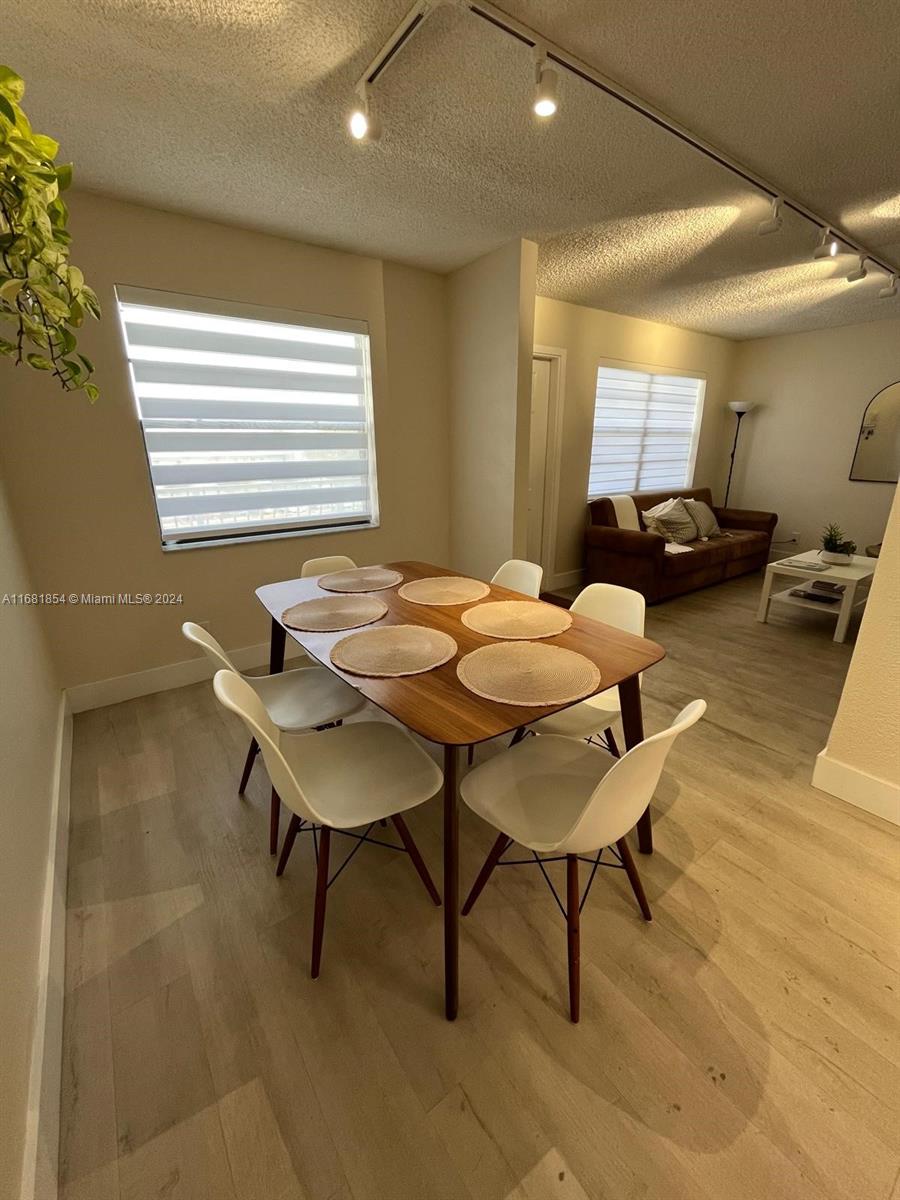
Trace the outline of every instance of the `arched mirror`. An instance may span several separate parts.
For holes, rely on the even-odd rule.
[[[900,474],[900,380],[882,389],[869,403],[864,413],[849,478],[853,481],[866,481],[896,483]]]

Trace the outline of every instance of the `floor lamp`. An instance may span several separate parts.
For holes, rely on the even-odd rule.
[[[736,416],[736,424],[733,444],[731,451],[729,471],[723,507],[727,508],[732,476],[742,419],[744,415],[755,407],[754,402],[750,401],[730,401],[728,406]]]

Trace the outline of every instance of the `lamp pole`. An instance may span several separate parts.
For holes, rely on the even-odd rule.
[[[755,401],[729,401],[728,406],[737,418],[733,443],[731,451],[728,477],[723,507],[727,507],[732,479],[735,457],[740,433],[741,421],[745,414],[755,408]]]
[[[727,508],[736,452],[740,431],[741,421],[746,412],[738,410],[735,414],[737,418],[734,437],[730,458],[730,464],[726,489],[723,507]]]

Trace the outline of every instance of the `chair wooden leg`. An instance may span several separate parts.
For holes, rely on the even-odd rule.
[[[578,872],[578,856],[574,854],[567,854],[567,915],[568,969],[570,1017],[573,1023],[578,1023],[580,1018],[580,917],[579,908],[580,898]]]
[[[524,739],[528,732],[527,727],[524,726],[517,728],[509,744],[510,749]]]
[[[621,756],[614,735],[612,727],[608,727],[603,733],[611,754],[618,758]]]
[[[280,814],[280,798],[274,786],[271,791],[270,808],[270,828],[269,851],[271,855],[277,854],[277,846],[279,830]]]
[[[418,848],[402,816],[395,814],[392,818],[393,823],[414,866],[431,898],[436,906],[441,906],[441,898]]]
[[[276,876],[282,876],[291,853],[296,836],[302,823],[300,818],[292,812],[276,870]]]
[[[319,977],[324,929],[329,867],[330,836],[331,832],[329,827],[322,825],[320,832],[315,899],[311,964],[311,975],[314,979]]]
[[[259,748],[256,738],[252,738],[246,759],[238,789],[239,796],[243,794],[247,785]]]
[[[503,854],[512,841],[505,833],[500,833],[487,856],[484,863],[466,900],[461,911],[463,916],[467,915],[470,911]]]
[[[467,766],[472,766],[474,759],[474,752],[475,748],[473,744],[470,744],[467,748]]]
[[[645,921],[652,921],[652,913],[644,891],[640,877],[626,839],[622,838],[618,840],[616,844],[629,880]]]

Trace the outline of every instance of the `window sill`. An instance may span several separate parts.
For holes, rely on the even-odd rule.
[[[162,543],[161,548],[164,553],[210,548],[311,536],[327,536],[380,528],[380,522],[376,520],[358,524],[340,524],[304,529],[282,530],[227,537],[188,541],[175,544]]]

